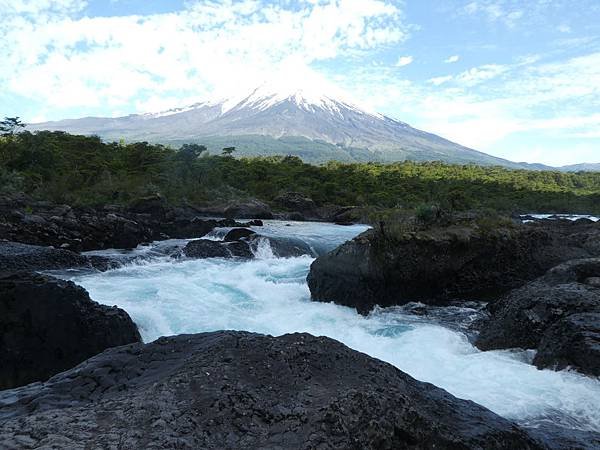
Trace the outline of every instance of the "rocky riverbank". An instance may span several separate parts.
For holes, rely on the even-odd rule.
[[[308,283],[314,300],[332,302],[357,308],[358,312],[367,313],[376,305],[387,306],[403,304],[414,301],[441,305],[450,300],[492,299],[541,275],[555,265],[574,259],[600,256],[600,224],[587,221],[556,221],[549,220],[523,224],[515,222],[500,222],[492,227],[484,227],[474,220],[442,226],[434,226],[429,229],[392,234],[380,229],[370,230],[316,260],[311,266]]]
[[[76,207],[35,200],[23,194],[0,197],[0,238],[9,241],[81,251],[95,250],[109,248],[133,248],[140,244],[162,239],[202,237],[216,227],[223,226],[233,227],[246,225],[234,219],[279,219],[328,221],[346,223],[356,219],[357,213],[354,208],[341,208],[334,205],[316,208],[313,201],[294,192],[280,195],[276,204],[283,208],[277,213],[273,212],[270,206],[257,200],[250,200],[221,206],[209,207],[184,206],[172,207],[161,197],[157,195],[140,199],[127,206],[109,205],[100,208]],[[224,219],[215,219],[211,217],[220,217]]]
[[[110,248],[134,248],[140,244],[162,239],[200,237],[220,226],[248,226],[248,223],[241,223],[228,216],[229,210],[222,210],[222,216],[226,219],[217,219],[204,216],[211,212],[192,207],[171,207],[159,196],[153,196],[142,199],[126,207],[118,206],[106,206],[102,208],[74,207],[33,200],[23,195],[0,198],[0,238],[8,241],[80,251],[95,250]],[[249,216],[241,213],[260,213],[248,205],[237,205],[234,210],[240,213],[240,218]],[[256,225],[261,222],[253,221],[250,225]]]

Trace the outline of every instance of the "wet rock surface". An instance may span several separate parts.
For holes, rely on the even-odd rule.
[[[0,272],[27,270],[51,270],[75,267],[82,267],[92,265],[90,259],[77,253],[67,250],[25,244],[14,242],[0,242]]]
[[[489,305],[490,317],[482,326],[476,345],[483,350],[514,348],[539,349],[533,363],[539,368],[550,368],[561,369],[571,367],[585,373],[595,375],[600,374],[600,288],[588,282],[600,273],[600,258],[589,259],[569,261],[554,268],[538,279],[507,294],[498,301]]]
[[[249,243],[236,241],[232,242],[216,241],[205,239],[200,239],[188,242],[182,251],[184,255],[191,258],[215,258],[213,257],[226,258],[238,257],[243,258],[253,258],[253,254],[248,244]]]
[[[233,241],[238,241],[243,238],[248,238],[254,235],[257,235],[255,231],[245,228],[234,228],[227,233],[224,237],[224,241],[230,242]]]
[[[237,229],[233,229],[227,233],[223,241],[217,241],[205,239],[189,241],[183,250],[183,254],[188,257],[195,258],[210,258],[214,257],[229,258],[234,257],[249,258],[254,258],[262,245],[267,245],[275,257],[295,257],[305,255],[314,255],[313,251],[309,245],[300,239],[281,237],[262,236],[251,230]]]
[[[244,332],[215,332],[162,338],[148,345],[137,344],[111,349],[48,381],[0,393],[0,443],[5,449],[50,448],[226,448],[387,449],[400,448],[423,449],[535,449],[545,447],[517,426],[472,402],[458,399],[430,384],[419,382],[390,365],[354,351],[331,339],[303,334],[286,335],[276,338]]]
[[[407,232],[392,236],[380,230],[370,230],[316,260],[312,266],[307,280],[314,300],[329,301],[357,308],[361,312],[369,312],[375,305],[388,306],[417,301],[444,305],[449,299],[493,299],[541,275],[553,266],[572,259],[600,256],[600,248],[596,245],[600,238],[600,223],[580,224],[569,221],[542,221],[529,224],[502,225],[487,230],[473,224],[453,225],[421,231]]]
[[[28,272],[8,273],[0,274],[0,389],[5,389],[47,379],[51,376],[70,368],[107,348],[141,341],[137,328],[126,312],[119,308],[101,305],[91,300],[85,290],[70,282]]]

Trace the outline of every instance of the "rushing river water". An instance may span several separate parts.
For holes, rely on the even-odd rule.
[[[461,398],[474,400],[503,416],[530,426],[552,423],[575,429],[600,431],[600,381],[571,372],[540,371],[528,363],[533,356],[528,351],[503,351],[481,352],[472,345],[461,327],[480,314],[475,308],[431,308],[426,315],[413,315],[405,308],[377,309],[366,318],[347,307],[310,301],[310,295],[305,279],[313,257],[275,258],[267,245],[259,247],[256,259],[249,261],[227,259],[175,260],[159,255],[156,249],[168,242],[135,250],[132,254],[154,256],[105,273],[67,273],[62,275],[85,287],[96,301],[109,305],[118,305],[127,311],[138,325],[145,342],[152,341],[160,336],[227,329],[252,331],[274,335],[296,332],[304,332],[332,337],[355,349],[390,363],[420,380],[430,382]],[[273,221],[255,230],[263,234],[277,236],[292,236],[304,240],[318,253],[331,249],[366,229],[363,225],[346,227],[319,223],[284,223]],[[107,253],[123,257],[131,254],[113,251]],[[218,240],[223,233],[215,232],[210,238]]]

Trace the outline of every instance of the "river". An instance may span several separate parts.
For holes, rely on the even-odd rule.
[[[311,301],[305,278],[314,257],[275,258],[267,244],[259,246],[254,260],[218,259],[174,259],[164,256],[157,250],[176,241],[141,247],[131,252],[117,251],[95,252],[116,257],[146,256],[120,268],[104,272],[68,272],[60,274],[87,289],[94,300],[107,305],[117,305],[126,310],[137,324],[146,343],[160,336],[227,329],[252,331],[276,336],[293,332],[305,332],[332,337],[359,351],[388,362],[418,379],[432,383],[463,399],[470,399],[505,417],[527,426],[555,424],[572,429],[600,431],[600,381],[569,371],[538,370],[528,362],[534,357],[531,352],[521,350],[481,352],[470,343],[466,325],[483,313],[476,307],[419,308],[421,315],[411,314],[412,308],[399,307],[375,310],[366,318],[350,308]],[[305,241],[318,253],[330,250],[366,229],[363,225],[343,226],[322,223],[269,221],[254,230],[264,235],[299,238]],[[217,230],[208,237],[220,240],[226,230]]]

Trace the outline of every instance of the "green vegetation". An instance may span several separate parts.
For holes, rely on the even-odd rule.
[[[530,171],[468,165],[450,165],[437,162],[369,163],[342,163],[332,162],[319,166],[306,164],[296,157],[272,157],[232,158],[233,148],[226,147],[222,156],[209,156],[204,146],[193,144],[183,145],[180,150],[144,142],[132,143],[103,143],[100,138],[70,135],[60,132],[15,133],[11,131],[0,137],[0,190],[5,191],[24,191],[38,198],[73,204],[94,205],[127,203],[145,195],[159,193],[173,204],[188,202],[197,204],[218,203],[234,198],[253,197],[269,201],[284,191],[296,191],[312,197],[317,204],[357,205],[384,209],[388,208],[415,209],[420,220],[427,221],[440,210],[463,210],[489,208],[499,211],[530,211],[600,213],[600,173],[567,173],[544,171]]]

